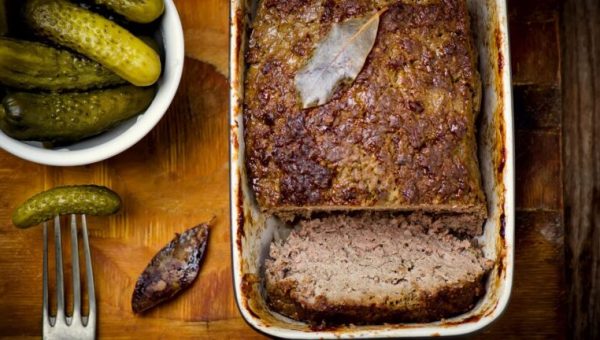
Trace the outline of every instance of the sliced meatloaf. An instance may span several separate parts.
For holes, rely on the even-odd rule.
[[[352,323],[361,324],[391,322],[424,322],[438,320],[463,313],[471,309],[485,292],[484,278],[491,265],[491,261],[485,259],[480,249],[473,241],[460,239],[448,233],[447,228],[433,228],[418,224],[403,216],[394,216],[387,213],[365,213],[357,215],[339,215],[302,221],[286,240],[272,243],[270,250],[270,257],[265,264],[265,281],[268,303],[274,310],[294,319],[318,323]]]
[[[486,214],[485,196],[482,192],[476,149],[475,122],[480,100],[480,86],[466,0],[393,1],[385,0],[262,0],[254,21],[246,59],[247,66],[244,109],[246,166],[250,182],[259,204],[265,212],[280,214],[284,212],[298,213],[317,210],[362,210],[447,211],[471,214],[482,222]],[[376,43],[354,84],[338,91],[327,105],[305,110],[301,110],[294,84],[294,75],[308,61],[316,46],[329,31],[333,23],[374,12],[386,6],[390,8],[382,15]]]

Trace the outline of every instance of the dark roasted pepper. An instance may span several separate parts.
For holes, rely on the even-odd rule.
[[[171,242],[156,254],[139,278],[134,289],[132,300],[132,308],[135,313],[141,313],[173,297],[191,285],[198,275],[202,259],[207,246],[209,231],[209,223],[204,223],[188,230],[174,238]]]

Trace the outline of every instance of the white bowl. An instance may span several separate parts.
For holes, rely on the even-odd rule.
[[[84,165],[101,161],[120,153],[132,146],[144,137],[160,120],[167,110],[174,97],[180,82],[184,61],[184,42],[182,26],[177,10],[172,0],[165,0],[165,12],[162,16],[159,35],[162,39],[164,51],[163,73],[157,84],[158,89],[154,99],[145,112],[120,124],[114,128],[102,134],[68,146],[54,149],[45,149],[39,142],[25,142],[14,139],[0,131],[0,147],[15,156],[37,163],[56,166],[73,166]]]

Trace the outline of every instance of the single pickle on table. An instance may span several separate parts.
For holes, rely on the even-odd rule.
[[[105,187],[93,185],[79,185],[75,186],[63,186],[54,188],[35,195],[30,198],[14,210],[12,217],[13,224],[20,228],[26,228],[51,219],[55,216],[68,214],[109,215],[117,212],[121,206],[121,199],[115,192]]]

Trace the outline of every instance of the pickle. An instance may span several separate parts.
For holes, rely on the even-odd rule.
[[[95,4],[103,5],[120,14],[130,21],[140,23],[149,23],[157,19],[164,11],[164,0],[94,0]]]
[[[21,89],[37,89],[50,91],[73,90],[85,90],[93,88],[99,88],[124,83],[125,81],[114,73],[101,65],[86,58],[64,50],[60,50],[37,42],[21,41],[0,37],[0,84]]]
[[[111,21],[97,14],[64,0],[28,0],[25,6],[25,17],[28,23],[36,33],[57,43],[72,49],[103,65],[134,85],[141,86],[148,86],[154,84],[160,76],[161,70],[160,58],[154,50],[125,29]]]
[[[155,92],[153,87],[140,88],[129,85],[116,88],[93,91],[84,93],[46,94],[39,94],[24,92],[9,93],[2,101],[4,112],[0,111],[0,127],[7,135],[20,140],[31,140],[65,144],[75,142],[101,133],[121,122],[136,115],[146,109],[153,99]]]
[[[17,208],[12,215],[12,220],[14,225],[21,228],[26,228],[51,219],[55,216],[68,214],[105,215],[115,214],[121,208],[121,199],[115,192],[103,186],[89,185],[78,185],[76,186],[62,186],[51,189],[38,194],[30,198]]]

